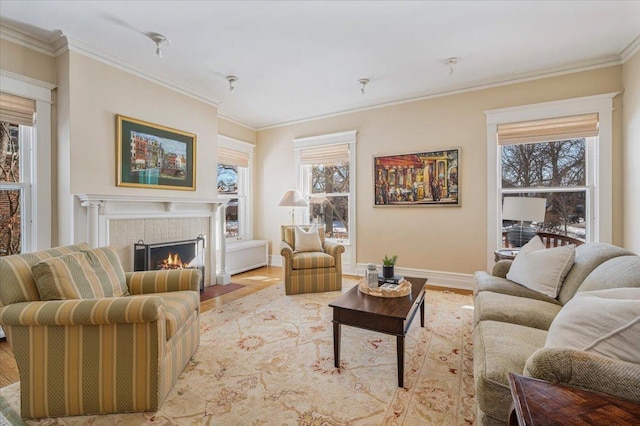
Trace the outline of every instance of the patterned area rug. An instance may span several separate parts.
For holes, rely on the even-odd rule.
[[[212,311],[204,313],[201,318],[201,344],[193,360],[189,363],[158,412],[60,418],[25,422],[40,425],[143,425],[147,424],[174,425],[439,425],[470,425],[476,422],[472,370],[472,297],[444,291],[427,290],[425,328],[421,328],[419,318],[414,319],[406,340],[405,388],[397,388],[396,337],[350,327],[342,326],[341,368],[333,367],[332,310],[327,304],[339,296],[339,292],[285,296],[283,285],[278,284]],[[9,424],[19,423],[19,383],[0,389],[0,408]],[[356,283],[350,280],[345,283],[345,290]]]

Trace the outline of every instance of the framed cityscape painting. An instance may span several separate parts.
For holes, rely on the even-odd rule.
[[[116,114],[117,128],[117,186],[138,187],[165,189],[195,190],[196,156],[196,135],[182,131]]]
[[[374,156],[374,207],[393,206],[461,206],[460,199],[460,147],[446,149],[385,156]]]

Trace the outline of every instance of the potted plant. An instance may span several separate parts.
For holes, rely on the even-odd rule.
[[[393,278],[395,274],[394,273],[394,267],[397,261],[398,257],[397,255],[394,255],[390,257],[385,254],[385,256],[383,260],[383,277],[386,278]]]

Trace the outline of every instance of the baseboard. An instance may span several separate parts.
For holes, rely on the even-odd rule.
[[[473,275],[469,274],[440,271],[427,270],[411,268],[401,268],[395,267],[396,274],[406,276],[421,278],[428,278],[427,284],[433,286],[457,289],[473,291]],[[271,255],[269,264],[272,266],[282,267],[282,256],[276,255]],[[366,264],[357,263],[356,269],[353,273],[359,276],[364,276],[366,268]],[[344,270],[343,273],[348,274]]]

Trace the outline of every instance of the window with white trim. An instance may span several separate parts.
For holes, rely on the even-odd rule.
[[[219,134],[218,145],[217,183],[218,194],[221,199],[227,200],[225,215],[225,235],[227,242],[232,242],[251,239],[253,227],[251,221],[252,202],[251,190],[253,145],[234,139]]]
[[[487,124],[487,267],[491,268],[494,261],[494,251],[503,245],[502,203],[504,196],[528,196],[545,197],[547,201],[547,212],[551,214],[550,230],[561,232],[572,227],[576,234],[588,242],[595,241],[612,242],[612,122],[613,100],[617,92],[598,95],[485,111]],[[569,132],[558,135],[557,131],[571,121],[575,121]],[[514,168],[509,163],[515,155],[525,156]],[[545,214],[542,230],[548,221]],[[581,127],[580,121],[587,126]]]
[[[355,153],[356,131],[346,132],[294,139],[294,145],[298,185],[302,194],[309,202],[308,214],[305,223],[319,223],[325,225],[326,238],[354,248],[355,242],[355,186],[350,178],[355,175]]]
[[[0,256],[17,254],[30,249],[32,202],[32,149],[31,145],[34,134],[33,124],[36,104],[33,100],[5,93],[0,93]]]
[[[499,190],[502,205],[506,197],[527,197],[542,198],[546,200],[546,205],[539,222],[527,224],[526,229],[536,232],[567,236],[585,242],[593,232],[594,219],[593,210],[593,196],[596,188],[594,168],[595,151],[598,141],[598,114],[581,115],[498,125],[498,142],[500,149],[500,165],[501,175]],[[502,219],[503,247],[519,247],[523,241],[513,236],[510,231],[521,226],[517,221]]]
[[[309,223],[325,224],[326,237],[344,242],[350,240],[349,223],[349,203],[351,195],[349,152],[349,144],[338,144],[300,150],[300,178],[302,185],[302,192],[309,202],[308,217]]]

